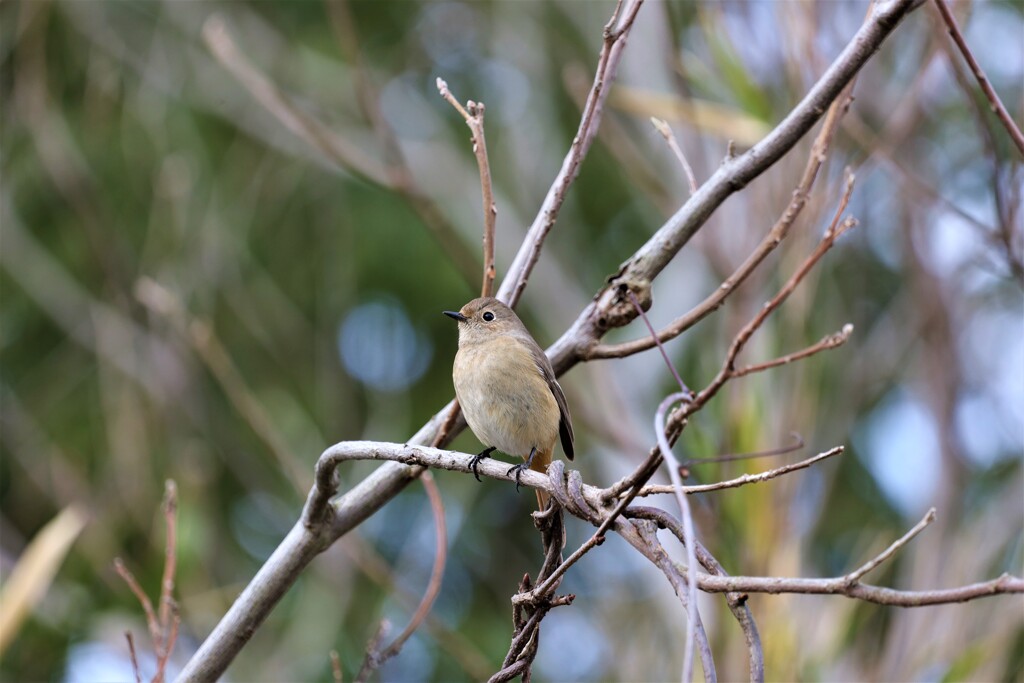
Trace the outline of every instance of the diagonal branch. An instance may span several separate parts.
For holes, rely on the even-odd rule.
[[[934,4],[942,18],[950,35],[968,64],[978,83],[989,102],[992,109],[1008,132],[1010,137],[1022,155],[1024,155],[1024,136],[1011,117],[966,42],[952,13],[943,0],[934,0]]]
[[[624,50],[629,32],[644,0],[620,0],[611,18],[604,28],[603,42],[593,83],[584,107],[579,127],[559,172],[551,186],[496,296],[513,308],[518,302],[539,256],[545,238],[555,224],[569,189],[579,174],[580,167],[595,138],[601,119],[605,102]]]

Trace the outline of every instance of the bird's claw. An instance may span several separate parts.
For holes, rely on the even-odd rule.
[[[489,447],[472,457],[469,463],[469,466],[475,477],[478,482],[481,481],[479,477],[477,468],[480,461],[489,457],[491,452],[495,450],[493,447]]]
[[[506,475],[510,476],[514,470],[515,474],[516,490],[518,494],[520,486],[520,479],[522,471],[526,468],[526,463],[520,463],[515,465],[514,465],[507,470]]]

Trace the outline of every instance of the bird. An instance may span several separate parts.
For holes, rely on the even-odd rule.
[[[442,311],[457,321],[459,333],[458,350],[453,365],[453,381],[457,398],[469,427],[486,448],[470,460],[470,467],[478,480],[477,465],[495,450],[522,457],[525,461],[508,469],[509,476],[514,470],[518,491],[520,474],[526,468],[545,473],[552,459],[555,442],[560,440],[563,452],[570,461],[574,459],[574,435],[568,404],[547,356],[513,310],[495,297],[480,297],[468,302],[458,311]],[[536,490],[540,510],[547,508],[549,495],[546,491]]]

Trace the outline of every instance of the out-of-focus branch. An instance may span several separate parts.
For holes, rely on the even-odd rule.
[[[114,567],[136,597],[144,611],[156,659],[156,670],[151,683],[163,683],[167,665],[177,638],[180,621],[177,605],[173,598],[175,582],[177,542],[177,490],[174,480],[166,480],[163,504],[166,534],[165,545],[165,561],[160,590],[160,603],[157,611],[137,580],[121,558],[115,558]],[[136,678],[140,677],[134,642],[130,632],[125,632]]]
[[[1011,117],[974,56],[959,28],[955,18],[943,0],[934,0],[934,4],[942,18],[950,35],[965,59],[989,102],[991,107],[1009,134],[1020,153],[1024,156],[1024,136]]]
[[[427,470],[419,478],[426,491],[434,520],[436,536],[435,541],[436,547],[435,558],[427,588],[420,603],[414,612],[407,627],[385,648],[381,649],[376,645],[369,649],[363,664],[356,678],[357,682],[365,680],[373,670],[377,669],[389,659],[398,654],[404,644],[428,615],[440,590],[447,558],[447,534],[443,502],[436,483],[431,473]]]
[[[140,303],[169,322],[177,334],[187,342],[220,385],[231,403],[276,460],[296,490],[301,490],[307,475],[304,467],[298,460],[277,427],[275,421],[255,396],[230,355],[207,322],[191,315],[180,300],[174,293],[147,277],[141,277],[136,284],[135,294]]]
[[[483,243],[484,262],[481,292],[482,297],[492,296],[496,274],[494,260],[495,227],[497,211],[494,199],[484,129],[484,104],[470,100],[465,107],[452,95],[446,82],[439,77],[435,82],[441,96],[453,106],[463,117],[471,132],[474,154],[476,158],[480,175],[484,220]]]
[[[264,108],[282,123],[287,129],[324,155],[335,164],[377,184],[387,186],[388,179],[381,165],[293,103],[289,97],[252,64],[235,43],[223,18],[215,14],[206,20],[202,30],[203,39],[214,56]]]
[[[476,259],[435,202],[421,190],[408,165],[394,134],[379,110],[377,95],[362,74],[355,33],[347,23],[347,11],[342,3],[330,3],[329,8],[335,23],[345,35],[344,45],[351,47],[355,68],[358,101],[382,145],[389,160],[383,166],[297,104],[251,62],[235,43],[221,15],[212,15],[203,26],[203,37],[212,54],[251,95],[254,99],[291,132],[338,167],[376,184],[392,189],[404,198],[420,218],[430,234],[449,257],[467,282],[475,281]]]

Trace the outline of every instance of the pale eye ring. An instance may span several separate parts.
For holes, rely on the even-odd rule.
[[[485,322],[490,322],[494,320],[494,315],[491,311],[487,311],[483,313],[482,318]]]

